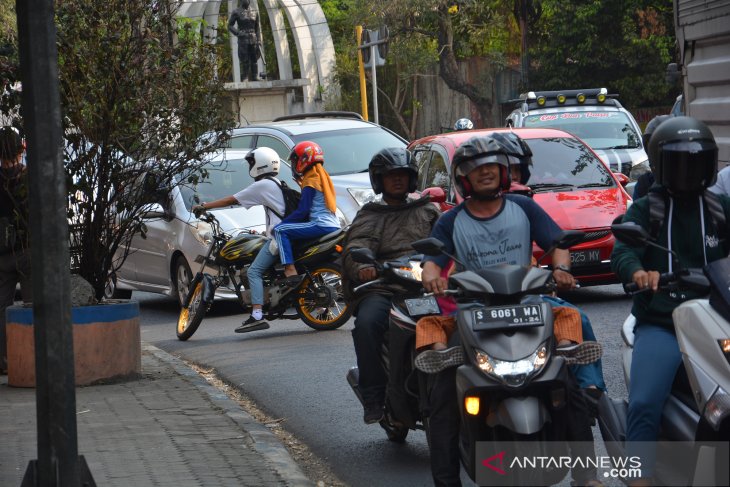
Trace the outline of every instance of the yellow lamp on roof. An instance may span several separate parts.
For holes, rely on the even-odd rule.
[[[558,94],[557,96],[557,100],[559,104],[564,104],[566,100],[566,96],[563,94]]]
[[[544,106],[546,102],[546,98],[543,96],[541,96],[537,98],[537,104],[540,106]]]
[[[601,93],[597,95],[597,101],[600,103],[604,103],[606,99],[606,95],[603,93]]]
[[[581,93],[580,93],[576,96],[577,102],[581,104],[585,102],[586,98],[585,94]]]

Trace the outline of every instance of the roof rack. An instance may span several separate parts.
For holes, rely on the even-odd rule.
[[[532,91],[521,94],[518,99],[509,100],[508,103],[515,103],[517,108],[522,107],[523,111],[531,109],[565,106],[596,105],[604,105],[621,106],[617,99],[618,94],[608,94],[607,88],[593,88],[591,89],[559,90],[560,91]]]
[[[315,112],[299,114],[288,115],[275,118],[273,122],[292,120],[301,120],[311,118],[344,118],[360,120],[364,120],[362,116],[356,112],[344,111],[325,111],[323,112]]]

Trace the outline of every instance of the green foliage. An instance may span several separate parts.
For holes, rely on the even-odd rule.
[[[543,0],[543,16],[532,29],[531,51],[532,63],[530,75],[532,89],[544,90],[589,87],[607,87],[611,93],[619,93],[623,103],[630,107],[670,104],[679,89],[666,84],[664,75],[667,63],[673,59],[675,41],[671,0]]]
[[[78,272],[92,284],[100,298],[108,275],[123,263],[131,239],[137,232],[144,231],[143,218],[145,206],[152,202],[162,202],[146,183],[140,192],[133,183],[149,177],[154,177],[154,188],[168,188],[204,177],[201,167],[211,150],[219,146],[233,118],[223,110],[224,93],[222,83],[215,80],[215,47],[202,41],[202,22],[177,19],[174,10],[154,0],[110,0],[102,3],[92,0],[71,0],[59,3],[57,15],[61,95],[66,137],[65,158],[69,196],[69,218],[73,223],[72,246],[79,250]],[[214,135],[201,138],[209,130]]]

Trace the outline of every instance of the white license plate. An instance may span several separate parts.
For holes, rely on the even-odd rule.
[[[436,299],[433,295],[428,297],[405,299],[404,301],[409,313],[409,315],[413,317],[422,316],[433,314],[440,314],[440,309]]]
[[[600,249],[593,249],[589,250],[570,251],[571,265],[574,266],[582,266],[595,264],[600,262]]]
[[[537,304],[519,304],[507,306],[491,307],[481,308],[473,311],[473,327],[474,331],[494,330],[507,328],[530,327],[545,325],[541,306]]]

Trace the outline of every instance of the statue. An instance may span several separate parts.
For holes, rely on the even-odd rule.
[[[238,38],[238,54],[240,66],[241,80],[246,78],[250,81],[258,81],[257,68],[257,61],[260,56],[261,44],[258,36],[259,30],[259,23],[258,12],[254,9],[250,8],[250,0],[240,0],[239,4],[239,8],[234,10],[229,19],[228,26],[228,30]]]

